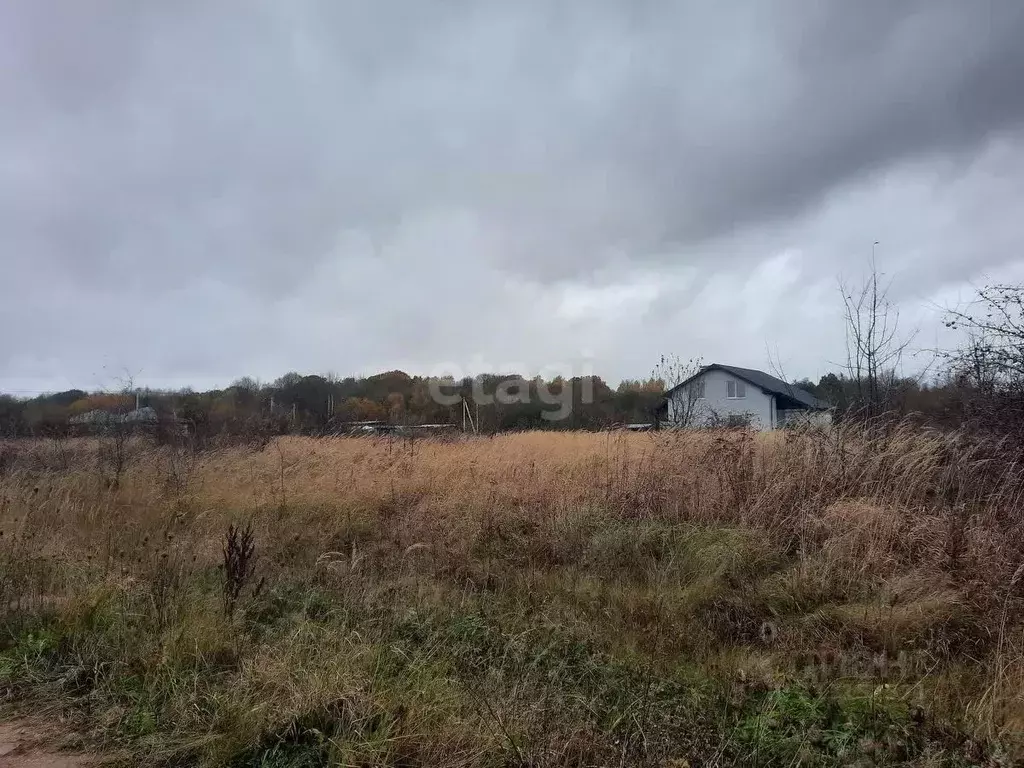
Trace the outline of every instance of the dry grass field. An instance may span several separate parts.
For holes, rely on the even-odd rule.
[[[526,433],[450,442],[371,438],[282,438],[263,447],[226,447],[199,451],[133,442],[119,447],[92,440],[0,444],[0,681],[10,715],[28,712],[70,724],[112,754],[133,754],[130,764],[220,766],[387,766],[1010,765],[1024,757],[1024,475],[996,446],[903,425],[870,436],[853,429],[809,434],[688,433]]]

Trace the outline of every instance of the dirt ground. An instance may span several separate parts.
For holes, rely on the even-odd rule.
[[[84,755],[58,751],[54,746],[53,735],[43,728],[26,721],[0,723],[0,768],[84,768],[88,766],[96,766],[99,762]]]

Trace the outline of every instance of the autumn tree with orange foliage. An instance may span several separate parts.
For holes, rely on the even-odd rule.
[[[134,407],[134,398],[128,395],[112,393],[97,393],[78,399],[69,406],[69,415],[74,416],[96,410],[100,410],[115,413],[121,413],[129,411]]]

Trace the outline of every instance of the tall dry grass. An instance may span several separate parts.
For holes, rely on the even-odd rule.
[[[0,586],[6,631],[3,671],[12,701],[50,702],[149,759],[207,764],[304,764],[543,765],[821,762],[1011,760],[1024,745],[1024,529],[1022,472],[995,444],[905,425],[865,432],[850,428],[808,433],[666,432],[655,434],[535,432],[449,442],[362,438],[282,438],[262,449],[231,447],[200,452],[135,442],[114,483],[99,441],[7,443],[0,485]],[[249,526],[258,562],[237,596],[240,611],[221,611],[223,575],[233,569],[224,539],[230,525]]]

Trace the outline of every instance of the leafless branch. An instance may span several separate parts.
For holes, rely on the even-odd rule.
[[[854,383],[858,405],[869,416],[877,415],[884,409],[887,397],[895,382],[897,370],[905,353],[917,332],[901,335],[899,310],[889,297],[891,281],[883,282],[873,255],[870,275],[861,285],[851,285],[840,278],[839,287],[843,299],[846,330],[847,361],[845,366],[848,376]]]

